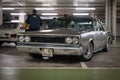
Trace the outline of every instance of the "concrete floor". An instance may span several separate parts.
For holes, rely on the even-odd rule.
[[[110,46],[110,50],[107,52],[99,52],[95,53],[92,59],[92,60],[86,62],[81,59],[77,56],[56,56],[47,60],[42,59],[42,58],[38,60],[32,59],[28,54],[17,51],[14,44],[6,44],[1,47],[0,48],[0,80],[119,80],[120,78],[119,73],[120,75],[120,47],[112,46]]]
[[[92,60],[86,62],[80,59],[80,57],[76,56],[54,56],[54,57],[47,60],[40,58],[42,59],[36,60],[34,59],[29,56],[28,54],[19,52],[15,47],[16,46],[12,46],[6,45],[8,46],[4,46],[0,47],[0,67],[68,67],[85,68],[120,68],[120,47],[110,46],[110,48],[108,52],[99,52],[95,53],[92,59]]]

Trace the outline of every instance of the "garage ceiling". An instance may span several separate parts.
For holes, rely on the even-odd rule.
[[[7,7],[11,8],[9,7],[13,8],[14,6],[15,10],[5,11],[7,10],[3,11],[4,15],[5,13],[18,12],[22,12],[31,13],[32,9],[37,8],[35,7],[39,8],[37,7],[42,8],[55,8],[55,10],[39,10],[38,12],[39,14],[44,13],[58,13],[60,15],[66,14],[79,13],[83,12],[85,13],[87,12],[91,14],[93,13],[99,15],[99,14],[103,14],[104,16],[105,12],[105,0],[5,0],[1,1],[3,2],[3,7]],[[93,8],[93,7],[97,9],[95,10],[90,10],[92,11],[88,10],[87,11],[85,10],[75,10],[76,7],[89,7]],[[119,9],[120,11],[120,0],[117,0],[118,6],[118,12],[120,12]]]
[[[57,13],[56,12],[60,14],[65,14],[65,13],[69,14],[75,12],[73,13],[78,12],[76,13],[83,12],[88,12],[92,13],[94,11],[79,11],[81,10],[77,11],[74,9],[77,7],[95,7],[97,12],[101,12],[102,13],[104,12],[105,4],[105,0],[3,0],[3,7],[15,7],[16,10],[11,12],[17,12],[21,11],[19,12],[23,11],[28,13],[33,9],[37,7],[38,7],[42,8],[40,7],[46,8],[50,7],[52,8],[56,8],[56,10],[52,11],[53,14],[53,12]],[[44,13],[51,12],[50,10],[41,10],[37,12],[41,13]],[[7,10],[6,12],[8,13]]]

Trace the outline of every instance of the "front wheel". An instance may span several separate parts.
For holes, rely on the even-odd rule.
[[[4,42],[0,42],[0,47],[3,43]]]
[[[31,53],[29,53],[30,57],[32,57],[34,59],[39,59],[43,57],[39,54]]]
[[[89,43],[87,48],[87,52],[86,53],[82,55],[83,59],[87,61],[92,59],[93,55],[93,47],[92,43]]]

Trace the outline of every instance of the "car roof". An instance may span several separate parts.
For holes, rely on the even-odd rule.
[[[93,20],[93,17],[83,16],[65,16],[67,17],[64,16],[62,17],[57,18],[60,19],[86,19]]]
[[[56,18],[59,20],[63,20],[61,19],[65,20],[63,19],[72,20],[90,20],[88,21],[95,19],[93,17],[81,16],[80,17],[76,16],[66,16],[68,17],[63,16],[63,17]]]

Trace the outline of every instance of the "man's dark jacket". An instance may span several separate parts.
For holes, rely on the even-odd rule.
[[[39,30],[40,28],[41,25],[42,27],[42,21],[40,17],[41,16],[39,16],[36,14],[31,14],[33,15],[28,15],[28,17],[26,21],[30,26],[28,27],[30,27],[29,30],[34,31],[35,30]]]

